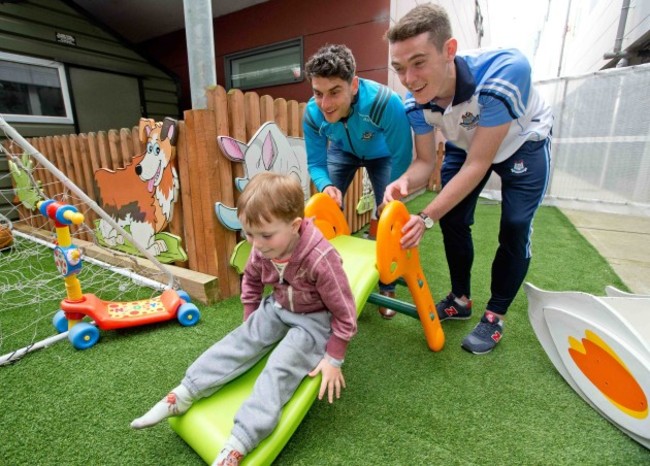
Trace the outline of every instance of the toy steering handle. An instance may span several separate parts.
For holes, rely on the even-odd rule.
[[[64,226],[72,224],[78,225],[84,222],[84,215],[77,210],[77,208],[71,205],[61,203],[51,199],[37,203],[37,206],[40,212],[45,216],[53,220],[57,223],[57,226]]]

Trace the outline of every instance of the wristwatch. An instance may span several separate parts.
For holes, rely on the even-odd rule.
[[[417,214],[423,221],[426,229],[429,229],[433,227],[435,222],[428,215],[423,212],[420,212]]]

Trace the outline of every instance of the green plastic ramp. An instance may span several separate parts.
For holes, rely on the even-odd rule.
[[[169,418],[169,422],[173,430],[209,464],[214,460],[230,434],[235,414],[243,402],[251,393],[256,379],[266,363],[266,356],[249,371],[231,382],[213,395],[197,402],[183,416]],[[308,411],[318,394],[321,379],[319,375],[315,378],[306,377],[294,395],[285,406],[278,425],[271,435],[244,459],[242,465],[269,465],[277,457]],[[329,240],[342,256],[344,269],[348,277],[356,303],[358,315],[361,311],[378,281],[379,277],[376,267],[376,242],[349,236],[340,236]]]

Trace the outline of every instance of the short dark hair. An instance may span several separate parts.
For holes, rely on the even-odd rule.
[[[304,193],[301,185],[296,176],[271,172],[260,172],[252,177],[245,187],[237,202],[238,217],[243,226],[261,226],[264,222],[269,223],[277,219],[290,223],[297,218],[304,216]]]
[[[452,30],[449,18],[445,9],[438,5],[428,3],[414,7],[386,32],[385,36],[389,43],[401,42],[424,33],[429,33],[429,39],[439,51],[442,51],[445,42],[452,37]]]
[[[308,61],[305,66],[305,76],[310,80],[314,77],[323,77],[328,78],[333,77],[337,77],[349,83],[353,80],[356,70],[356,65],[354,57],[351,51],[347,46],[340,44],[329,44],[320,48]]]

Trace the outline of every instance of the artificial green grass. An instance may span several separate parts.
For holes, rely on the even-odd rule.
[[[316,402],[275,463],[285,465],[566,464],[649,464],[650,453],[598,414],[573,391],[557,373],[535,337],[527,317],[527,302],[522,290],[510,309],[502,343],[490,354],[476,357],[460,349],[461,338],[473,328],[488,298],[490,267],[496,245],[500,205],[482,203],[477,210],[474,232],[476,254],[473,276],[473,295],[476,312],[470,321],[445,322],[446,346],[439,354],[428,351],[419,322],[401,314],[389,322],[380,317],[374,305],[367,305],[359,320],[359,332],[350,345],[344,370],[348,387],[336,403]],[[0,367],[0,387],[2,391],[0,464],[79,465],[158,465],[201,464],[200,458],[165,423],[143,431],[130,430],[129,422],[146,411],[180,381],[186,368],[203,350],[241,322],[242,308],[236,297],[211,307],[201,306],[202,320],[196,327],[184,328],[173,322],[115,332],[103,332],[99,343],[88,351],[75,351],[66,341],[34,353],[12,366]],[[534,255],[527,280],[542,288],[556,290],[578,290],[601,295],[607,284],[626,289],[605,261],[557,209],[542,207],[537,215],[533,240]],[[449,291],[449,280],[438,226],[427,233],[420,249],[428,283],[436,301]],[[409,203],[411,212],[418,211],[432,196],[428,193]],[[400,286],[397,297],[408,299],[408,291]]]

